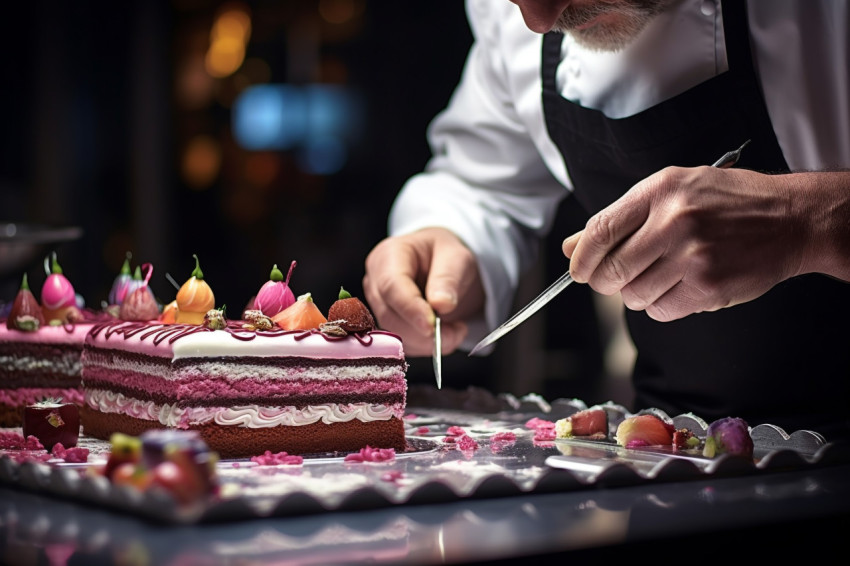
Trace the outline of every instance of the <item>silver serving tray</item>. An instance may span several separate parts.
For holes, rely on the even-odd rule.
[[[468,498],[498,497],[658,482],[682,481],[707,476],[735,476],[850,463],[850,444],[826,442],[820,434],[803,430],[789,434],[773,425],[758,425],[751,430],[756,450],[754,459],[725,455],[709,460],[697,453],[660,448],[626,449],[608,441],[565,440],[537,441],[525,422],[534,417],[554,421],[588,407],[576,399],[547,402],[535,395],[519,399],[502,397],[505,406],[496,412],[478,413],[469,411],[410,407],[405,422],[410,449],[388,463],[345,463],[343,454],[310,455],[302,466],[258,466],[247,460],[224,460],[217,465],[221,494],[183,507],[164,491],[141,492],[130,487],[114,485],[93,471],[106,460],[107,443],[84,437],[79,442],[94,454],[86,465],[16,462],[12,454],[0,455],[0,483],[115,510],[162,522],[184,524],[306,514],[425,503],[431,504]],[[443,440],[451,426],[461,426],[479,447],[465,451]],[[707,424],[695,415],[681,415],[672,419],[678,428],[686,427],[703,436]],[[609,403],[604,406],[612,423],[628,415],[622,407]],[[517,436],[514,442],[493,442],[494,433],[511,431]]]

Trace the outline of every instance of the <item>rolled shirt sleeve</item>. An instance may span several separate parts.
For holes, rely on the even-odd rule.
[[[411,178],[402,189],[391,210],[389,227],[390,235],[400,235],[428,227],[443,227],[455,233],[476,255],[486,295],[484,319],[470,322],[470,333],[462,348],[469,350],[489,331],[507,319],[519,278],[536,258],[538,241],[551,227],[559,203],[568,193],[544,164],[529,127],[544,128],[539,100],[529,101],[529,107],[536,107],[537,115],[525,116],[516,103],[525,95],[515,91],[506,74],[504,44],[499,44],[499,13],[492,14],[493,2],[469,2],[467,7],[475,41],[469,53],[461,80],[446,109],[437,116],[428,128],[428,137],[433,156],[423,172]],[[532,77],[533,83],[524,87],[540,96],[539,77]],[[540,58],[540,52],[532,47],[525,55]],[[536,58],[528,68],[540,69]]]

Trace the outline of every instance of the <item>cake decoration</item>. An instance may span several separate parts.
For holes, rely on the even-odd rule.
[[[288,272],[285,281],[282,273],[275,264],[272,269],[270,274],[270,278],[261,288],[254,299],[253,310],[260,310],[266,317],[273,317],[295,303],[296,299],[293,292],[289,286],[291,275],[296,265],[296,261],[292,261]]]
[[[134,289],[128,292],[121,304],[119,314],[119,318],[126,321],[149,321],[156,320],[160,314],[159,307],[148,284],[152,274],[153,268],[151,264],[147,263],[142,266],[146,271],[146,275],[144,279],[134,277],[134,281],[137,280],[141,283],[137,285],[133,285]],[[136,273],[141,273],[137,267]]]
[[[289,306],[272,317],[272,321],[278,326],[284,330],[302,330],[319,329],[324,323],[328,322],[327,318],[323,315],[313,300],[311,293],[307,293],[299,296],[297,300]]]
[[[63,271],[57,260],[55,251],[51,256],[45,258],[45,269],[47,276],[41,291],[41,302],[45,320],[52,324],[71,322],[82,320],[83,316],[77,304],[77,300],[74,288],[68,279],[64,276]]]
[[[80,428],[79,407],[72,403],[63,403],[61,399],[49,398],[24,408],[23,433],[24,437],[35,436],[47,451],[51,451],[57,443],[68,449],[77,445]]]
[[[131,267],[130,266],[131,253],[128,251],[121,269],[115,279],[108,295],[108,301],[110,305],[119,305],[123,302],[126,295],[129,284],[132,279]]]
[[[362,332],[375,329],[375,324],[374,319],[370,311],[360,299],[353,296],[341,286],[338,298],[331,306],[328,312],[328,321],[337,325],[346,331],[351,333],[356,332]]]
[[[272,319],[263,314],[261,310],[247,310],[243,315],[244,322],[243,328],[247,330],[257,330],[261,331],[270,330],[275,326]]]
[[[215,301],[213,291],[204,279],[204,274],[200,267],[197,255],[193,254],[196,264],[190,278],[178,290],[176,298],[176,312],[175,323],[199,325],[203,324],[205,314],[211,309],[215,307]]]
[[[110,437],[112,448],[106,464],[100,472],[115,484],[130,486],[140,490],[157,489],[166,491],[179,503],[185,505],[199,501],[218,492],[218,483],[215,469],[218,461],[218,454],[211,452],[196,431],[150,430],[137,437],[116,433]]]
[[[24,273],[22,280],[21,286],[15,298],[10,312],[6,321],[7,328],[11,330],[31,331],[36,331],[46,323],[40,306],[37,300],[30,290],[29,287],[26,273]]]
[[[226,311],[226,305],[223,305],[221,309],[211,309],[205,314],[202,326],[212,330],[221,330],[227,327],[227,322],[225,313]]]

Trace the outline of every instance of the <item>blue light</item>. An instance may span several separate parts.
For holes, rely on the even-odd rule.
[[[299,87],[288,85],[261,85],[248,88],[240,94],[233,106],[233,130],[235,139],[240,146],[248,150],[298,150],[298,163],[302,169],[312,174],[328,175],[339,171],[346,162],[348,154],[346,144],[358,139],[362,110],[357,98],[347,88],[333,85],[310,85]]]
[[[235,139],[239,145],[248,150],[281,150],[290,149],[303,141],[307,131],[307,101],[302,90],[286,85],[262,85],[246,88],[235,101],[233,111],[233,130]]]
[[[298,162],[303,171],[317,175],[329,175],[338,172],[346,162],[347,152],[344,144],[338,137],[324,136],[310,139],[298,154]]]

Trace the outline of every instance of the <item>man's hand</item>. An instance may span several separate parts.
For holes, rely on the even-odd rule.
[[[660,171],[637,184],[617,201],[591,218],[583,231],[566,239],[561,247],[566,256],[571,258],[571,271],[575,281],[588,283],[597,292],[608,295],[620,292],[627,308],[644,311],[657,321],[670,321],[703,311],[712,311],[754,299],[785,279],[812,270],[807,256],[822,252],[813,248],[812,243],[819,235],[811,217],[821,193],[810,188],[805,175],[767,175],[741,169],[693,168],[670,168]]]
[[[442,342],[443,355],[453,352],[467,336],[467,326],[463,321],[481,312],[484,304],[484,293],[475,257],[469,249],[450,231],[440,228],[428,228],[406,235],[386,238],[371,251],[366,260],[366,273],[363,280],[364,294],[381,328],[399,334],[403,339],[406,354],[412,356],[428,356],[432,354],[435,311],[441,318]]]

